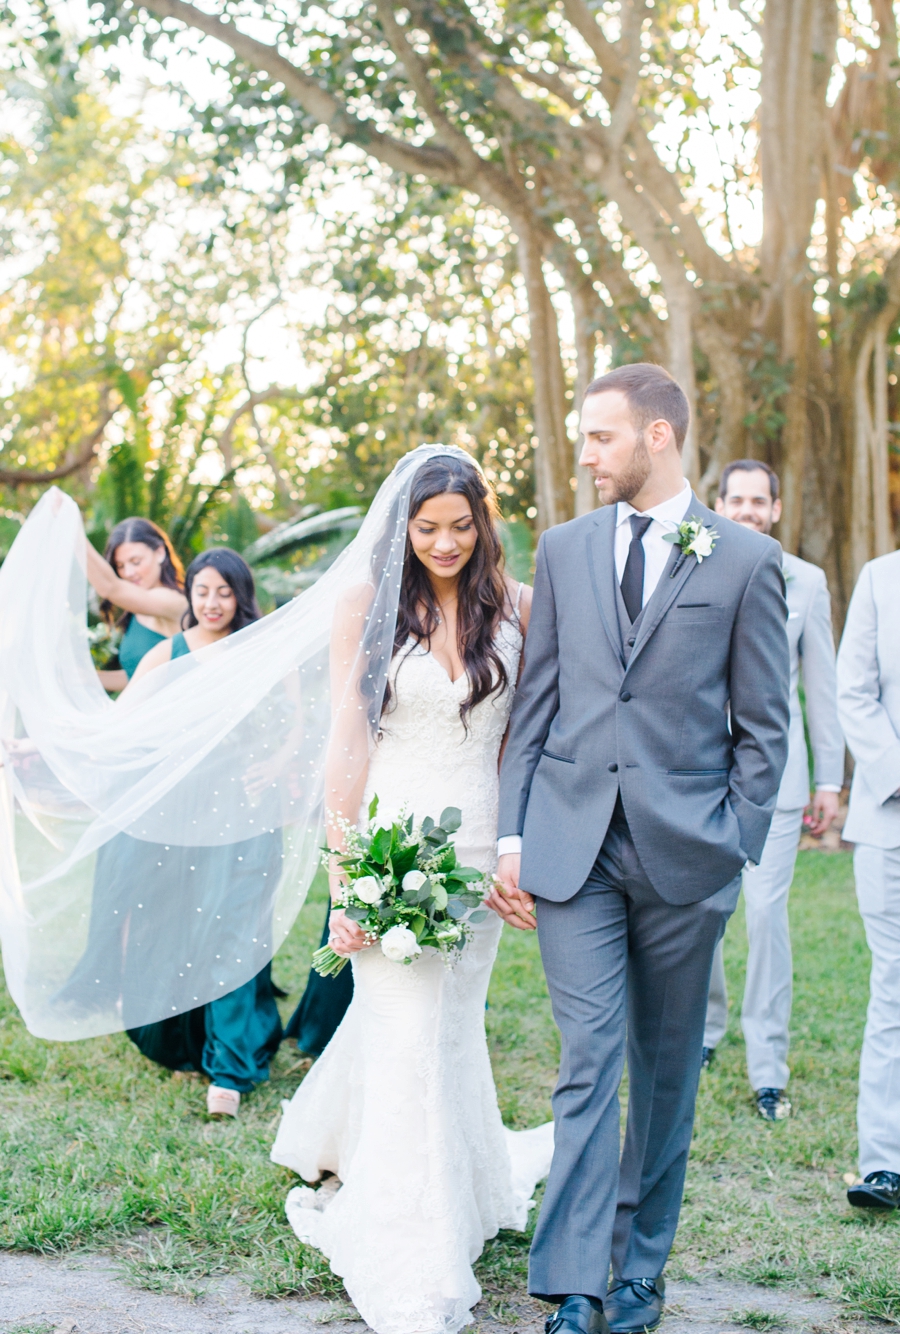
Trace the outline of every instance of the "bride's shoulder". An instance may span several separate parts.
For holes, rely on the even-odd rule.
[[[504,576],[507,596],[506,619],[518,624],[523,635],[527,632],[532,600],[532,586],[516,580],[508,574]]]

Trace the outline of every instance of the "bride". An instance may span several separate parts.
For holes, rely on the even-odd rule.
[[[478,924],[453,969],[431,949],[406,966],[389,961],[338,908],[330,916],[330,944],[353,961],[354,997],[342,1025],[285,1110],[271,1156],[310,1183],[326,1179],[318,1190],[297,1187],[287,1196],[287,1217],[299,1238],[324,1252],[367,1324],[381,1334],[452,1334],[471,1319],[470,1311],[481,1295],[471,1265],[500,1227],[524,1228],[533,1187],[549,1169],[553,1124],[518,1133],[503,1130],[491,1073],[484,1028],[487,987],[503,923],[493,914]],[[531,590],[503,575],[495,499],[476,464],[460,450],[431,448],[412,476],[395,628],[384,688],[372,690],[358,663],[379,656],[373,602],[384,553],[373,552],[373,578],[346,593],[334,612],[331,648],[332,699],[341,701],[333,722],[325,768],[328,846],[343,851],[342,826],[363,819],[375,794],[380,818],[439,816],[448,805],[460,808],[463,820],[455,840],[460,861],[489,873],[496,867],[498,766],[527,626]],[[341,885],[335,858],[329,875],[333,898]]]

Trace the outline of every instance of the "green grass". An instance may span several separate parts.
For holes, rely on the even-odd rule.
[[[201,1080],[174,1077],[146,1061],[122,1034],[75,1044],[49,1044],[29,1036],[4,991],[0,1003],[0,1247],[56,1254],[78,1248],[113,1250],[130,1279],[152,1289],[198,1295],[212,1275],[240,1274],[259,1296],[314,1294],[343,1301],[342,1289],[318,1254],[296,1243],[283,1215],[284,1196],[295,1178],[267,1159],[283,1098],[291,1096],[305,1069],[292,1045],[284,1044],[274,1063],[271,1082],[246,1099],[237,1123],[208,1120]],[[855,1170],[855,1103],[858,1052],[867,997],[868,957],[854,899],[850,858],[801,853],[792,899],[795,976],[791,1094],[796,1116],[771,1126],[757,1119],[746,1077],[738,1016],[746,944],[740,911],[726,938],[726,963],[731,993],[731,1022],[713,1070],[702,1078],[694,1145],[682,1221],[668,1273],[675,1278],[706,1274],[840,1295],[854,1315],[900,1323],[897,1216],[864,1214],[847,1207],[843,1174]],[[534,937],[506,931],[492,984],[487,1020],[501,1107],[507,1124],[524,1128],[548,1118],[558,1047]],[[528,1237],[506,1232],[487,1246],[478,1269],[492,1315],[502,1320],[525,1287]],[[296,1004],[322,924],[323,898],[317,889],[275,962],[275,977],[290,993],[285,1014]],[[774,1328],[778,1317],[753,1309],[734,1313],[733,1321],[754,1329]]]

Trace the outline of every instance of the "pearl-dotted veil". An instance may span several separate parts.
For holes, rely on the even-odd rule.
[[[357,536],[320,580],[291,603],[231,636],[149,673],[114,702],[105,695],[93,668],[88,641],[84,530],[78,506],[56,487],[47,492],[29,516],[0,571],[0,937],[8,986],[31,1032],[48,1039],[76,1039],[155,1022],[220,997],[252,978],[271,959],[296,917],[321,859],[326,754],[351,784],[368,758],[368,740],[380,714],[393,647],[412,480],[421,464],[458,449],[423,445],[402,458],[378,493]]]

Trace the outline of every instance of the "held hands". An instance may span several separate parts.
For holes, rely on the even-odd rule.
[[[807,820],[807,829],[810,834],[817,836],[824,834],[838,814],[839,804],[839,793],[818,790],[813,795]]]
[[[534,930],[537,924],[534,909],[534,900],[530,894],[519,889],[520,855],[516,853],[503,855],[499,860],[498,870],[491,893],[484,901],[509,925],[522,930]]]

